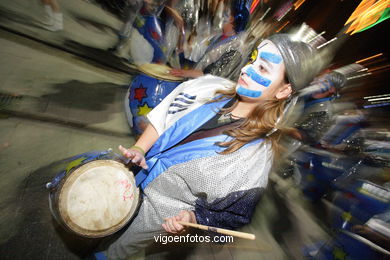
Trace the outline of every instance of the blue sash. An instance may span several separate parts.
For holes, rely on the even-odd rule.
[[[147,154],[146,161],[148,166],[147,170],[143,169],[137,174],[135,178],[137,186],[141,186],[141,189],[145,189],[148,184],[170,167],[177,164],[182,163],[195,159],[207,157],[215,155],[225,149],[215,144],[218,142],[225,141],[230,137],[226,135],[219,135],[196,140],[176,147],[173,147],[184,139],[217,114],[220,110],[230,99],[217,102],[209,103],[205,104],[184,116],[177,121],[168,129],[162,134]],[[260,142],[263,140],[257,140],[246,145],[252,145]]]

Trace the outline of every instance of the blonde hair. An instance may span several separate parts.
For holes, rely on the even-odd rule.
[[[271,142],[273,152],[275,156],[279,155],[282,149],[280,145],[281,139],[284,134],[290,134],[295,130],[290,128],[278,128],[277,131],[268,136],[266,135],[274,129],[277,119],[282,114],[286,104],[286,100],[280,100],[275,98],[274,100],[269,100],[257,105],[250,114],[238,127],[227,131],[224,133],[230,136],[232,140],[218,143],[219,146],[226,147],[220,154],[229,154],[236,151],[246,144],[254,140],[263,138],[267,141]],[[221,109],[220,113],[225,114],[230,112],[234,109],[238,102],[239,98],[234,88],[226,90],[220,90],[215,93],[221,95],[221,96],[212,102],[232,98],[236,99],[234,103],[231,107],[225,109]]]

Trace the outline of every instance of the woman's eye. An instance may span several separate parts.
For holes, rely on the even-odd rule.
[[[260,64],[259,66],[259,70],[262,71],[267,71],[267,70],[264,66]]]

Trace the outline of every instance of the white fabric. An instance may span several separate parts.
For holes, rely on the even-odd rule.
[[[157,106],[146,116],[157,131],[158,135],[160,135],[181,117],[197,108],[213,98],[216,91],[222,89],[227,89],[234,87],[234,83],[226,79],[210,75],[206,75],[183,83],[178,86]],[[174,114],[168,114],[168,111],[171,105],[179,95],[181,93],[193,96],[197,96],[193,104],[187,104],[177,100],[176,102],[188,107],[188,109]]]
[[[154,51],[153,47],[152,46],[144,37],[144,36],[140,34],[137,30],[133,28],[131,36],[129,39],[130,43],[130,55],[132,60],[134,64],[139,65],[149,63],[151,63],[153,59]]]

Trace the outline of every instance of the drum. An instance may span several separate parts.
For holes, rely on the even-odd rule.
[[[50,190],[49,199],[50,207],[52,214],[59,224],[68,230],[82,237],[95,238],[104,237],[113,234],[127,224],[131,219],[135,213],[139,203],[139,190],[136,186],[133,174],[119,159],[119,155],[115,155],[109,150],[107,151],[86,153],[76,156],[69,160],[66,166],[47,186]]]
[[[128,106],[126,109],[127,116],[129,123],[132,127],[134,132],[139,135],[143,132],[148,122],[145,116],[164,99],[169,94],[184,80],[167,73],[171,68],[165,65],[153,64],[144,64],[138,67],[141,73],[134,78],[130,86],[125,102]]]

